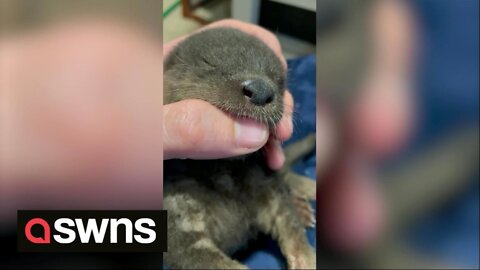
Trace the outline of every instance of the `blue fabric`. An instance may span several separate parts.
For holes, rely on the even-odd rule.
[[[473,0],[452,1],[448,0],[419,0],[410,2],[415,10],[420,21],[423,45],[420,62],[420,74],[417,87],[417,91],[420,111],[422,115],[420,129],[412,145],[412,149],[419,150],[430,141],[443,134],[451,132],[463,126],[478,125],[479,115],[479,1]],[[448,262],[466,268],[479,268],[479,174],[472,179],[472,187],[456,201],[435,215],[428,217],[413,230],[412,239],[423,250],[435,256],[439,256]]]

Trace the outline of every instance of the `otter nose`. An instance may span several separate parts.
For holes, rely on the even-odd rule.
[[[274,97],[274,89],[266,81],[259,79],[253,80],[248,80],[242,83],[243,89],[243,95],[249,99],[253,104],[262,106],[267,104],[273,101]]]

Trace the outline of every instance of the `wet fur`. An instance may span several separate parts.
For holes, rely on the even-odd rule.
[[[300,212],[295,204],[289,183],[297,179],[285,168],[279,171],[271,171],[265,162],[262,150],[240,158],[213,160],[170,160],[165,162],[164,193],[164,208],[168,210],[168,252],[164,255],[170,267],[189,269],[197,268],[208,269],[246,269],[244,265],[230,258],[230,254],[242,247],[260,232],[268,234],[277,240],[290,269],[315,269],[315,253],[305,235],[305,226]],[[205,100],[236,117],[254,119],[264,123],[273,131],[283,113],[283,99],[285,72],[280,61],[273,52],[259,40],[238,30],[227,28],[216,28],[195,34],[177,46],[165,62],[164,104],[192,98]],[[275,87],[276,91],[273,102],[264,106],[252,105],[242,94],[241,82],[255,78],[261,78]],[[308,143],[310,151],[314,145],[314,137],[300,143]]]

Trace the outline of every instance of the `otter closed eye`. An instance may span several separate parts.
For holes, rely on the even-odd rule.
[[[216,66],[210,63],[206,58],[202,58],[202,61],[209,66],[213,67],[214,69]]]

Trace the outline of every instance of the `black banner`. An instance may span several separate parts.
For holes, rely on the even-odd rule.
[[[18,252],[167,252],[167,215],[165,210],[151,211],[100,211],[56,210],[19,210],[18,215],[17,248]]]

